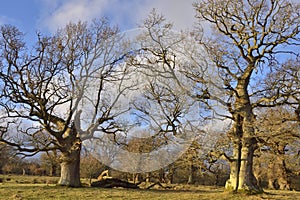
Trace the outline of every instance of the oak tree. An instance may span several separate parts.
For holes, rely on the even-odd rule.
[[[299,39],[300,9],[299,5],[287,0],[257,0],[245,1],[241,0],[229,1],[216,0],[212,1],[203,0],[194,4],[198,20],[202,26],[190,33],[186,32],[174,33],[172,29],[172,24],[166,22],[162,16],[152,13],[143,26],[146,30],[144,35],[140,37],[140,55],[137,59],[133,59],[133,64],[146,71],[149,77],[159,77],[164,80],[161,84],[169,90],[181,91],[180,94],[188,96],[200,105],[198,115],[193,115],[195,120],[201,115],[202,119],[227,119],[232,122],[231,127],[227,134],[232,145],[232,153],[224,154],[230,164],[230,177],[226,184],[226,190],[233,191],[261,192],[262,190],[253,173],[253,157],[258,142],[255,124],[256,119],[255,111],[262,107],[274,107],[287,103],[295,104],[298,97],[293,93],[271,87],[266,87],[262,83],[270,72],[274,73],[279,70],[278,66],[283,66],[288,55],[293,60],[298,56],[295,50],[299,45]],[[290,78],[280,83],[289,84]],[[171,81],[173,84],[164,84],[165,80]],[[202,28],[211,24],[211,28]]]
[[[290,1],[284,0],[257,0],[245,1],[241,0],[231,1],[223,1],[216,0],[212,1],[202,1],[194,4],[197,14],[198,19],[212,25],[211,34],[202,41],[206,49],[210,58],[211,65],[215,68],[219,78],[218,83],[211,79],[210,81],[226,91],[224,98],[219,96],[214,96],[212,91],[210,99],[221,103],[229,113],[228,117],[233,121],[232,129],[227,133],[233,145],[233,154],[229,159],[231,170],[230,177],[226,184],[227,190],[240,191],[261,191],[261,187],[258,185],[252,169],[254,151],[257,147],[256,130],[254,126],[256,119],[255,114],[255,110],[272,102],[274,107],[277,103],[273,97],[261,95],[261,88],[257,84],[262,77],[270,70],[276,71],[275,65],[281,65],[281,61],[285,58],[283,55],[297,56],[293,48],[299,44],[299,34],[300,12],[299,5]],[[279,92],[275,99],[287,99],[291,97]]]
[[[89,24],[81,22],[68,24],[65,28],[60,29],[55,33],[49,36],[38,33],[36,43],[31,49],[24,40],[24,34],[15,27],[10,25],[3,25],[0,29],[0,69],[0,83],[1,87],[0,100],[1,109],[5,111],[2,117],[6,117],[6,121],[11,123],[8,131],[3,131],[0,136],[0,140],[16,148],[26,156],[30,156],[45,151],[59,151],[59,160],[61,167],[60,185],[75,186],[80,186],[80,153],[82,146],[82,141],[93,137],[96,132],[113,134],[122,129],[118,124],[116,118],[129,109],[120,106],[119,101],[123,94],[130,86],[124,84],[128,74],[126,66],[120,64],[126,56],[126,45],[122,42],[122,37],[117,27],[112,27],[106,19],[98,19]]]

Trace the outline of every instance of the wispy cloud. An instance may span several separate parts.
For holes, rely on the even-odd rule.
[[[190,28],[193,24],[195,19],[194,17],[195,13],[194,9],[192,5],[194,1],[194,0],[152,0],[148,1],[148,5],[145,6],[148,14],[150,9],[155,8],[161,13],[170,21],[174,23],[175,28],[181,29],[186,28]],[[143,10],[139,10],[141,16],[143,14]]]
[[[62,27],[66,24],[70,22],[75,22],[80,20],[83,21],[89,21],[94,18],[98,17],[103,11],[106,7],[109,0],[71,0],[67,1],[54,1],[51,8],[45,9],[39,24],[45,28],[49,29],[50,31],[54,31],[58,28]],[[52,5],[48,1],[44,1],[44,6]]]
[[[166,16],[166,18],[174,23],[176,28],[182,28],[191,27],[194,19],[194,12],[192,5],[193,0],[132,0],[130,1],[120,0],[48,0],[43,0],[42,3],[43,8],[41,13],[42,17],[38,25],[51,31],[55,31],[57,28],[62,27],[67,23],[71,21],[76,21],[80,20],[85,21],[89,21],[95,18],[105,16],[112,20],[113,23],[117,24],[123,28],[132,28],[146,17],[153,7],[155,8],[161,13]]]
[[[115,1],[120,3],[117,3],[113,8],[113,12],[119,24],[128,24],[128,23],[132,25],[141,24],[142,22],[147,16],[154,7],[160,15],[161,14],[165,16],[167,20],[174,23],[175,28],[180,29],[188,28],[192,26],[195,20],[194,15],[195,13],[192,4],[195,0],[136,0],[132,0],[134,1],[129,1],[123,4],[119,2],[126,2],[124,1]]]

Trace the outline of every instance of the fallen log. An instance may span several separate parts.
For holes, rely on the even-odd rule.
[[[145,189],[150,189],[155,186],[157,185],[164,189],[170,189],[173,187],[169,186],[163,186],[160,182],[156,182],[152,184]]]
[[[93,182],[91,183],[91,187],[94,187],[109,188],[119,187],[126,188],[139,189],[139,187],[135,184],[129,182],[114,178],[108,178],[110,179],[105,179],[98,181]]]

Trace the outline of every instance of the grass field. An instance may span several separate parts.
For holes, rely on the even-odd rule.
[[[112,189],[92,188],[87,186],[80,188],[72,188],[57,186],[54,184],[58,178],[52,177],[22,176],[8,176],[0,175],[0,199],[10,200],[20,200],[31,199],[33,200],[48,199],[75,200],[80,199],[86,200],[87,199],[101,199],[119,200],[123,199],[134,200],[149,199],[153,200],[158,199],[164,200],[166,199],[171,200],[194,199],[204,200],[219,199],[239,200],[273,199],[277,200],[287,199],[291,199],[295,200],[300,199],[300,192],[292,191],[271,191],[267,190],[266,193],[258,195],[241,195],[225,193],[222,188],[218,188],[206,186],[199,186],[177,185],[173,190],[151,189],[147,190],[141,189],[128,189],[116,188]]]

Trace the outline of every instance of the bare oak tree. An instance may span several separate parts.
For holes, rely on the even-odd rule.
[[[0,46],[1,68],[0,72],[1,98],[0,102],[1,108],[5,110],[7,122],[14,122],[15,126],[10,126],[8,131],[1,133],[0,140],[16,148],[26,156],[30,156],[42,151],[59,150],[61,169],[60,185],[75,186],[80,186],[80,153],[83,140],[93,137],[95,132],[113,134],[122,128],[117,125],[116,118],[128,109],[119,106],[118,102],[125,91],[130,87],[123,84],[128,74],[127,67],[120,64],[125,57],[125,47],[122,43],[118,28],[110,26],[106,19],[93,20],[90,25],[81,22],[68,24],[65,28],[58,30],[53,36],[45,36],[39,33],[35,46],[30,50],[25,44],[22,33],[15,27],[8,25],[1,26]]]
[[[300,25],[299,5],[285,0],[257,0],[245,1],[241,0],[231,1],[218,1],[220,0],[208,1],[204,0],[194,4],[199,20],[212,25],[211,36],[203,41],[211,61],[211,65],[216,67],[220,83],[209,80],[226,91],[226,98],[222,98],[215,96],[209,91],[211,100],[216,101],[222,104],[230,114],[228,117],[233,121],[232,129],[227,133],[233,144],[233,155],[228,157],[231,169],[230,177],[226,184],[226,189],[233,191],[261,191],[261,187],[258,185],[252,169],[254,151],[257,146],[256,131],[254,126],[256,119],[254,110],[271,102],[276,106],[276,99],[287,99],[292,96],[287,96],[279,92],[277,96],[268,96],[264,97],[260,95],[261,89],[257,84],[261,78],[265,75],[268,70],[276,70],[275,63],[280,65],[280,59],[284,59],[283,54],[295,55],[298,52],[293,52],[292,45],[299,45],[299,23]]]
[[[294,120],[295,116],[292,112],[283,107],[277,107],[272,109],[268,109],[264,112],[259,112],[257,119],[257,136],[259,139],[260,147],[257,151],[261,154],[267,154],[263,155],[264,163],[268,165],[267,171],[268,187],[272,189],[285,189],[289,190],[291,188],[287,170],[286,163],[287,154],[291,154],[292,144],[299,140],[300,135],[300,131],[298,123]],[[266,161],[266,157],[268,157],[269,162]]]
[[[181,90],[181,94],[189,96],[201,106],[198,114],[207,119],[213,118],[228,119],[233,122],[231,128],[227,133],[233,148],[232,154],[224,154],[230,164],[230,177],[226,184],[226,189],[232,191],[261,192],[262,190],[253,173],[253,156],[258,143],[255,126],[256,117],[255,110],[264,107],[273,107],[287,103],[295,104],[298,97],[293,93],[278,89],[274,93],[274,87],[266,87],[263,83],[268,73],[278,71],[278,66],[284,65],[282,61],[289,55],[293,60],[298,56],[295,50],[299,44],[299,36],[300,12],[299,5],[286,0],[275,0],[261,1],[257,0],[245,1],[241,0],[229,1],[216,0],[212,1],[204,0],[194,4],[198,20],[205,25],[209,24],[213,27],[203,34],[201,28],[196,30],[191,34],[182,32],[175,34],[171,31],[172,25],[165,22],[164,18],[153,12],[144,24],[145,34],[140,38],[140,58],[133,60],[133,64],[147,71],[150,77],[160,77],[166,80],[171,80],[173,84],[162,84],[170,90]],[[288,84],[290,80],[286,79],[283,84]],[[190,40],[195,36],[196,40]]]
[[[291,187],[288,176],[286,160],[291,157],[297,157],[297,153],[293,152],[295,149],[294,145],[299,141],[300,132],[299,131],[299,123],[300,89],[300,85],[299,78],[300,74],[299,61],[298,57],[294,60],[289,59],[279,66],[273,66],[277,70],[269,72],[262,84],[261,90],[257,94],[262,97],[263,104],[258,103],[260,107],[266,107],[258,111],[257,124],[257,134],[261,148],[267,148],[264,152],[268,153],[269,157],[272,157],[269,162],[268,169],[268,188],[285,189],[290,189]],[[292,172],[298,170],[296,169],[288,168]],[[284,105],[280,107],[277,105]]]

